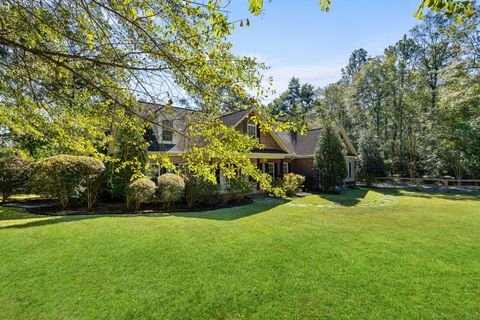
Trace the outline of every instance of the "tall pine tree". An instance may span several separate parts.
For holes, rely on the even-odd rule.
[[[325,128],[323,129],[315,151],[314,167],[317,171],[319,180],[319,186],[321,190],[328,192],[335,188],[335,186],[342,185],[346,176],[346,162],[341,141],[338,136],[337,132],[331,124],[326,124]]]

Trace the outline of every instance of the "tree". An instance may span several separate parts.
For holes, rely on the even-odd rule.
[[[369,60],[368,53],[367,51],[362,48],[359,49],[355,50],[354,50],[351,55],[349,59],[349,62],[346,68],[342,69],[342,80],[346,81],[347,82],[351,82],[353,78],[368,61]]]
[[[225,40],[235,26],[217,1],[195,2],[176,0],[161,1],[147,0],[118,1],[96,0],[66,1],[21,1],[5,0],[0,5],[0,128],[4,128],[18,136],[30,135],[39,141],[44,141],[55,153],[90,154],[103,154],[120,129],[131,131],[133,117],[152,125],[162,126],[159,115],[168,111],[183,99],[197,101],[197,108],[209,116],[195,118],[191,123],[192,130],[176,132],[192,142],[201,137],[216,148],[215,165],[202,166],[210,161],[210,155],[200,148],[188,150],[187,161],[195,159],[190,168],[205,179],[214,180],[218,168],[242,166],[264,185],[268,184],[267,175],[260,174],[254,164],[245,162],[241,152],[248,152],[245,146],[254,146],[249,137],[231,134],[230,148],[221,143],[225,136],[216,133],[228,131],[216,117],[223,114],[231,96],[240,101],[249,101],[249,106],[259,106],[258,100],[249,92],[260,92],[261,70],[265,67],[252,58],[237,56],[231,53],[231,44]],[[268,117],[259,119],[266,126],[286,127]],[[137,103],[140,99],[155,103],[155,107]],[[245,106],[230,106],[230,111],[239,110]]]
[[[371,185],[373,178],[385,175],[385,166],[383,154],[382,149],[382,144],[375,132],[371,130],[362,133],[359,141],[359,145],[358,152],[359,150],[358,167],[358,174],[366,179],[367,186]]]
[[[313,85],[307,83],[301,84],[298,78],[293,77],[290,81],[287,90],[271,103],[269,107],[270,113],[277,117],[277,119],[284,122],[288,121],[303,126],[307,123],[307,119],[308,115],[315,111],[315,108],[317,104],[317,94]]]
[[[342,185],[346,176],[346,161],[343,152],[342,144],[335,129],[331,124],[327,124],[322,130],[315,152],[314,167],[318,174],[320,188],[327,193],[338,185]]]
[[[473,177],[477,177],[480,170],[480,149],[479,145],[480,137],[480,133],[478,125],[480,121],[480,75],[470,73],[459,64],[452,64],[445,75],[446,84],[440,92],[439,121],[438,121],[436,133],[434,137],[438,144],[436,151],[442,171],[446,174],[452,174],[458,179],[462,179],[467,173]]]
[[[106,188],[111,197],[115,199],[122,199],[125,197],[126,187],[135,179],[144,175],[148,159],[147,150],[148,144],[143,137],[146,129],[141,120],[137,118],[131,118],[126,114],[122,114],[116,121],[112,121],[112,131],[110,135],[111,140],[106,151]],[[123,124],[118,127],[118,123]]]
[[[322,108],[313,122],[321,122],[332,118],[346,128],[353,142],[357,146],[363,131],[374,128],[379,139],[385,160],[389,164],[391,173],[410,177],[451,175],[474,178],[480,170],[477,143],[469,143],[478,141],[478,70],[480,35],[478,6],[474,6],[476,14],[460,23],[456,23],[451,19],[447,19],[441,14],[430,14],[398,42],[386,48],[383,54],[370,59],[359,68],[350,67],[349,70],[354,70],[351,82],[345,80],[346,72],[341,80],[321,89],[320,101]],[[358,54],[354,53],[351,60],[355,62]]]
[[[366,64],[355,77],[353,84],[356,98],[366,111],[374,122],[377,134],[381,133],[382,128],[385,129],[385,119],[386,99],[391,93],[391,83],[387,79],[387,74],[386,69],[388,65],[383,57],[376,57]]]

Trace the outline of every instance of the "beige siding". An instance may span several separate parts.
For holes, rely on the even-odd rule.
[[[260,132],[260,143],[263,144],[266,149],[273,149],[282,150],[282,149],[269,132]],[[237,125],[236,129],[243,133],[247,133],[247,125],[249,118],[245,118],[241,123]]]

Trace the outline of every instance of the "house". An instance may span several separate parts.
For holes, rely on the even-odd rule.
[[[259,115],[251,108],[224,115],[221,119],[225,125],[233,127],[242,132],[258,139],[264,148],[251,151],[249,155],[251,161],[256,163],[259,169],[271,175],[274,179],[291,172],[303,175],[307,178],[305,185],[308,190],[318,190],[318,177],[313,167],[314,153],[319,137],[320,129],[308,130],[305,135],[292,132],[261,132],[251,117]],[[152,142],[148,150],[149,153],[167,153],[179,165],[182,161],[182,154],[189,148],[187,140],[180,134],[187,130],[189,120],[193,117],[198,116],[199,111],[173,107],[167,112],[162,112],[161,118],[156,120],[163,125],[154,126],[148,138]],[[355,162],[357,154],[347,135],[341,127],[338,134],[343,143],[347,165],[346,169],[347,173],[346,183],[355,183]],[[153,167],[151,175],[159,175],[163,169]],[[220,183],[224,183],[221,178]]]

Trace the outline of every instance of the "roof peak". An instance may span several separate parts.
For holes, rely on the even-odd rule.
[[[203,112],[203,111],[199,109],[195,109],[183,107],[180,107],[171,105],[170,107],[176,109],[184,110],[186,111],[199,112]],[[166,107],[165,105],[162,105],[158,103],[144,101],[142,100],[137,101],[140,103],[152,105]]]
[[[221,116],[220,117],[220,118],[232,115],[236,113],[248,111],[252,109],[253,109],[253,107],[249,107],[251,108],[243,109],[239,110],[228,113]]]

